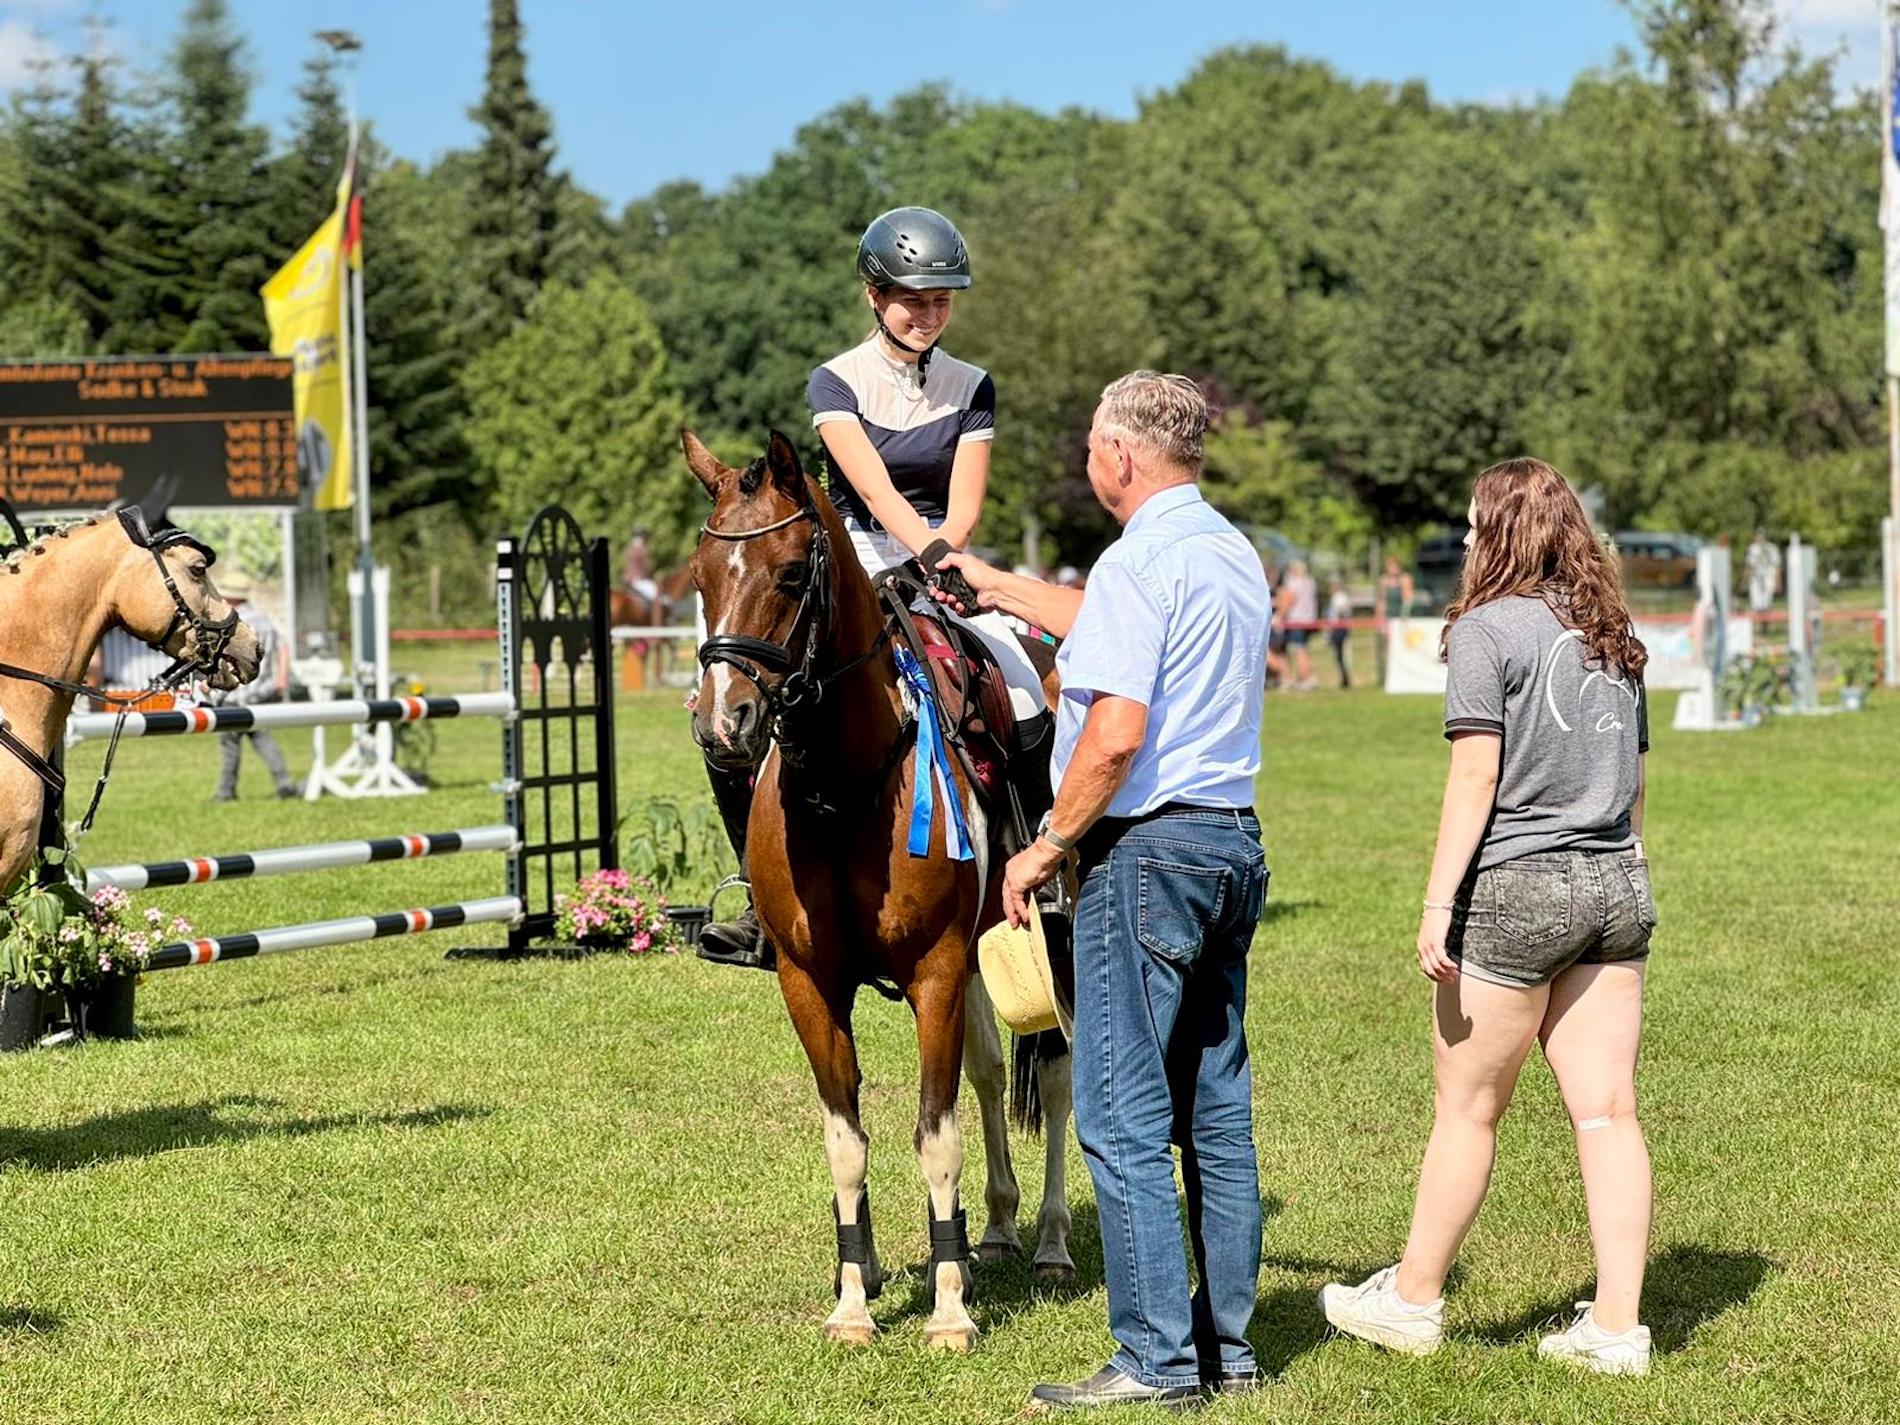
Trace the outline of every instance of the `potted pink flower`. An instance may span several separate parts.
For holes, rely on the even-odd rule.
[[[680,936],[669,919],[665,898],[649,882],[618,869],[606,869],[583,878],[572,893],[556,897],[556,933],[563,941],[586,950],[623,952],[636,955],[677,953],[681,947]]]

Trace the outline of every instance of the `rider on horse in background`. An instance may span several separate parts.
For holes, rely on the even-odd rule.
[[[621,584],[629,591],[652,603],[658,600],[659,586],[654,576],[649,541],[650,532],[644,525],[634,529],[622,555]]]
[[[939,540],[964,550],[979,523],[988,479],[996,406],[994,381],[986,372],[939,349],[952,317],[952,294],[971,285],[970,259],[961,235],[948,219],[929,208],[894,208],[873,221],[859,240],[856,267],[876,324],[865,340],[814,369],[808,385],[808,403],[827,458],[828,482],[860,562],[871,576],[911,560]],[[1008,682],[1019,747],[1031,752],[1024,762],[1046,766],[1052,722],[1039,676],[1009,620],[988,612],[958,621],[983,641]],[[719,961],[771,968],[772,957],[750,905],[737,920],[707,925],[700,941]],[[743,867],[753,776],[708,765],[708,775],[730,839]],[[1036,790],[1037,804],[1046,804],[1048,789]],[[933,605],[937,616],[955,617]]]

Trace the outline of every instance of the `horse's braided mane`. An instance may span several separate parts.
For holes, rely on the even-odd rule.
[[[27,544],[18,547],[8,553],[2,566],[8,574],[16,574],[20,572],[28,556],[46,553],[48,540],[66,538],[76,529],[84,529],[98,525],[108,517],[107,513],[98,513],[78,522],[60,526],[42,534]]]

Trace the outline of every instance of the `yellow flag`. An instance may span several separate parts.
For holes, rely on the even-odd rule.
[[[293,395],[301,478],[315,493],[313,504],[316,511],[351,508],[354,496],[351,466],[341,313],[345,288],[343,252],[348,195],[348,180],[339,191],[337,208],[300,249],[261,289],[271,334],[272,353],[293,357]]]

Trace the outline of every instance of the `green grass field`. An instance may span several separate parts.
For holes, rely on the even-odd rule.
[[[858,1014],[881,1252],[897,1273],[875,1309],[882,1338],[852,1354],[820,1340],[830,1277],[829,1190],[810,1079],[770,979],[689,959],[449,963],[441,953],[486,929],[156,974],[140,989],[143,1041],[9,1057],[0,1122],[0,1422],[999,1421],[1014,1417],[1031,1382],[1092,1372],[1109,1349],[1087,1174],[1069,1146],[1079,1284],[1038,1292],[1021,1265],[982,1273],[978,1353],[955,1359],[924,1350],[924,1192],[912,1153],[915,1046],[906,1012],[867,995]],[[1270,699],[1262,795],[1273,878],[1249,1007],[1267,1239],[1255,1333],[1272,1385],[1208,1416],[1239,1421],[1868,1422],[1900,1419],[1900,972],[1897,968],[1900,708],[1889,696],[1862,717],[1780,721],[1754,734],[1673,736],[1660,700],[1647,835],[1661,910],[1641,1086],[1659,1190],[1646,1310],[1660,1353],[1641,1382],[1575,1377],[1533,1359],[1534,1333],[1588,1292],[1591,1266],[1568,1126],[1546,1073],[1533,1064],[1503,1129],[1496,1185],[1451,1293],[1449,1350],[1417,1362],[1324,1335],[1313,1291],[1391,1260],[1401,1243],[1430,1101],[1426,995],[1410,946],[1445,759],[1434,700],[1326,693]],[[216,749],[199,741],[128,745],[86,857],[98,863],[495,821],[495,723],[443,724],[433,793],[411,803],[278,807],[253,761],[237,806],[209,805]],[[499,860],[473,857],[169,893],[208,932],[499,893]],[[623,703],[622,797],[704,795],[674,694]],[[1040,1151],[1019,1140],[1026,1229],[1040,1183]],[[981,1204],[981,1161],[971,1152],[963,1193]],[[95,764],[91,747],[72,759],[76,787]],[[300,768],[307,734],[284,738]]]

